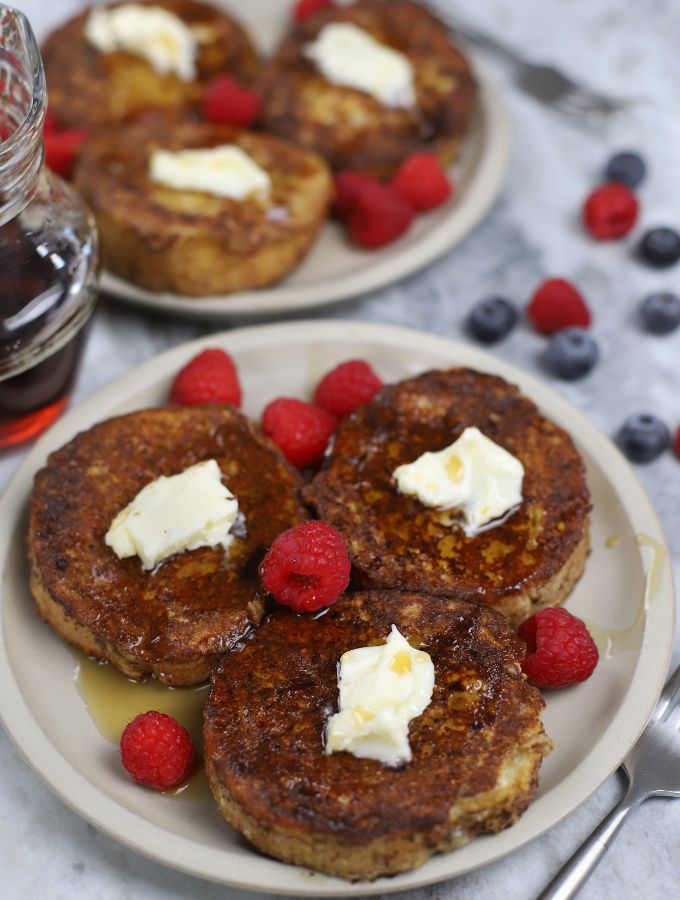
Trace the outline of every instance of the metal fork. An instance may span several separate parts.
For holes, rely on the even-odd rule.
[[[456,12],[452,13],[433,0],[425,0],[425,5],[429,5],[444,24],[455,34],[476,45],[488,49],[506,61],[510,65],[516,85],[527,94],[538,101],[573,116],[607,116],[620,111],[629,105],[630,101],[606,96],[580,84],[553,65],[532,63],[503,42],[479,30],[460,18]]]
[[[660,700],[640,738],[622,765],[629,779],[627,792],[619,803],[592,833],[536,900],[568,900],[576,895],[601,859],[629,813],[645,800],[651,796],[680,797],[680,711],[675,713],[680,697],[680,665],[665,685]]]

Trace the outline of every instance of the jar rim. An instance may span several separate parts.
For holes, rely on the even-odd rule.
[[[28,56],[29,70],[32,80],[31,89],[32,93],[30,106],[23,120],[5,140],[0,142],[0,165],[20,153],[26,141],[31,141],[35,138],[36,132],[41,131],[45,117],[46,101],[46,91],[44,70],[36,38],[26,14],[15,8],[0,3],[0,18],[6,15],[16,21]]]

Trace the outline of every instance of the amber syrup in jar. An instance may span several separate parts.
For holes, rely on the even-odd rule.
[[[93,219],[73,190],[45,169],[42,137],[46,100],[43,69],[35,39],[24,15],[0,4],[0,448],[34,437],[54,420],[67,404],[80,356],[85,328],[94,304],[96,288],[97,246]]]

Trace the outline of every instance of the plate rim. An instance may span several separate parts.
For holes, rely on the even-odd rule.
[[[192,320],[225,323],[307,315],[311,310],[321,310],[358,299],[362,295],[385,288],[417,272],[439,258],[463,239],[484,217],[501,191],[508,169],[510,157],[510,123],[502,95],[487,67],[479,62],[466,45],[465,52],[472,65],[479,88],[477,111],[483,146],[475,171],[462,198],[438,225],[400,255],[377,259],[371,267],[324,284],[320,295],[318,285],[286,285],[284,281],[262,289],[218,296],[193,298],[168,292],[151,293],[103,269],[100,278],[99,291],[108,298],[149,311]]]
[[[672,650],[675,614],[674,589],[668,549],[658,517],[631,467],[614,445],[572,404],[539,379],[517,367],[468,344],[413,329],[351,320],[338,320],[331,335],[325,322],[311,320],[249,327],[205,336],[164,351],[115,379],[64,415],[31,449],[0,498],[0,513],[10,513],[15,526],[0,532],[0,575],[4,575],[7,559],[35,471],[43,464],[46,450],[62,445],[72,434],[102,418],[101,408],[123,405],[145,387],[158,384],[186,359],[207,346],[222,346],[235,353],[291,340],[324,343],[337,338],[449,355],[455,365],[457,353],[464,355],[460,363],[502,375],[520,386],[543,410],[549,404],[577,423],[580,441],[585,430],[588,447],[601,466],[601,453],[606,455],[608,476],[635,530],[647,533],[660,542],[666,551],[661,580],[662,588],[654,617],[648,617],[632,680],[620,708],[601,738],[575,769],[529,807],[531,811],[549,798],[562,812],[528,834],[522,824],[529,812],[510,829],[471,842],[472,857],[467,864],[455,866],[456,852],[435,856],[426,866],[400,876],[352,885],[328,876],[297,878],[298,883],[284,884],[283,872],[300,868],[262,858],[270,875],[264,881],[225,876],[224,852],[167,831],[99,792],[51,743],[21,693],[7,654],[4,613],[0,620],[0,679],[6,688],[0,695],[0,721],[25,761],[67,806],[100,830],[139,853],[185,873],[241,889],[293,895],[330,896],[365,895],[411,889],[445,880],[496,860],[546,832],[584,802],[619,765],[643,729],[660,693]],[[636,678],[644,655],[655,677]],[[145,824],[145,846],[127,836]],[[591,759],[597,749],[609,743],[606,759]],[[490,854],[480,849],[493,840],[498,849]],[[625,495],[619,492],[620,479],[625,479]]]

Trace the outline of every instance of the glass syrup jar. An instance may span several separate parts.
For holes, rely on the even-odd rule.
[[[44,166],[43,128],[47,102],[44,72],[36,40],[26,17],[18,11],[0,4],[0,449],[35,436],[54,421],[67,404],[81,352],[86,325],[95,304],[98,257],[97,237],[93,218],[75,191]]]

